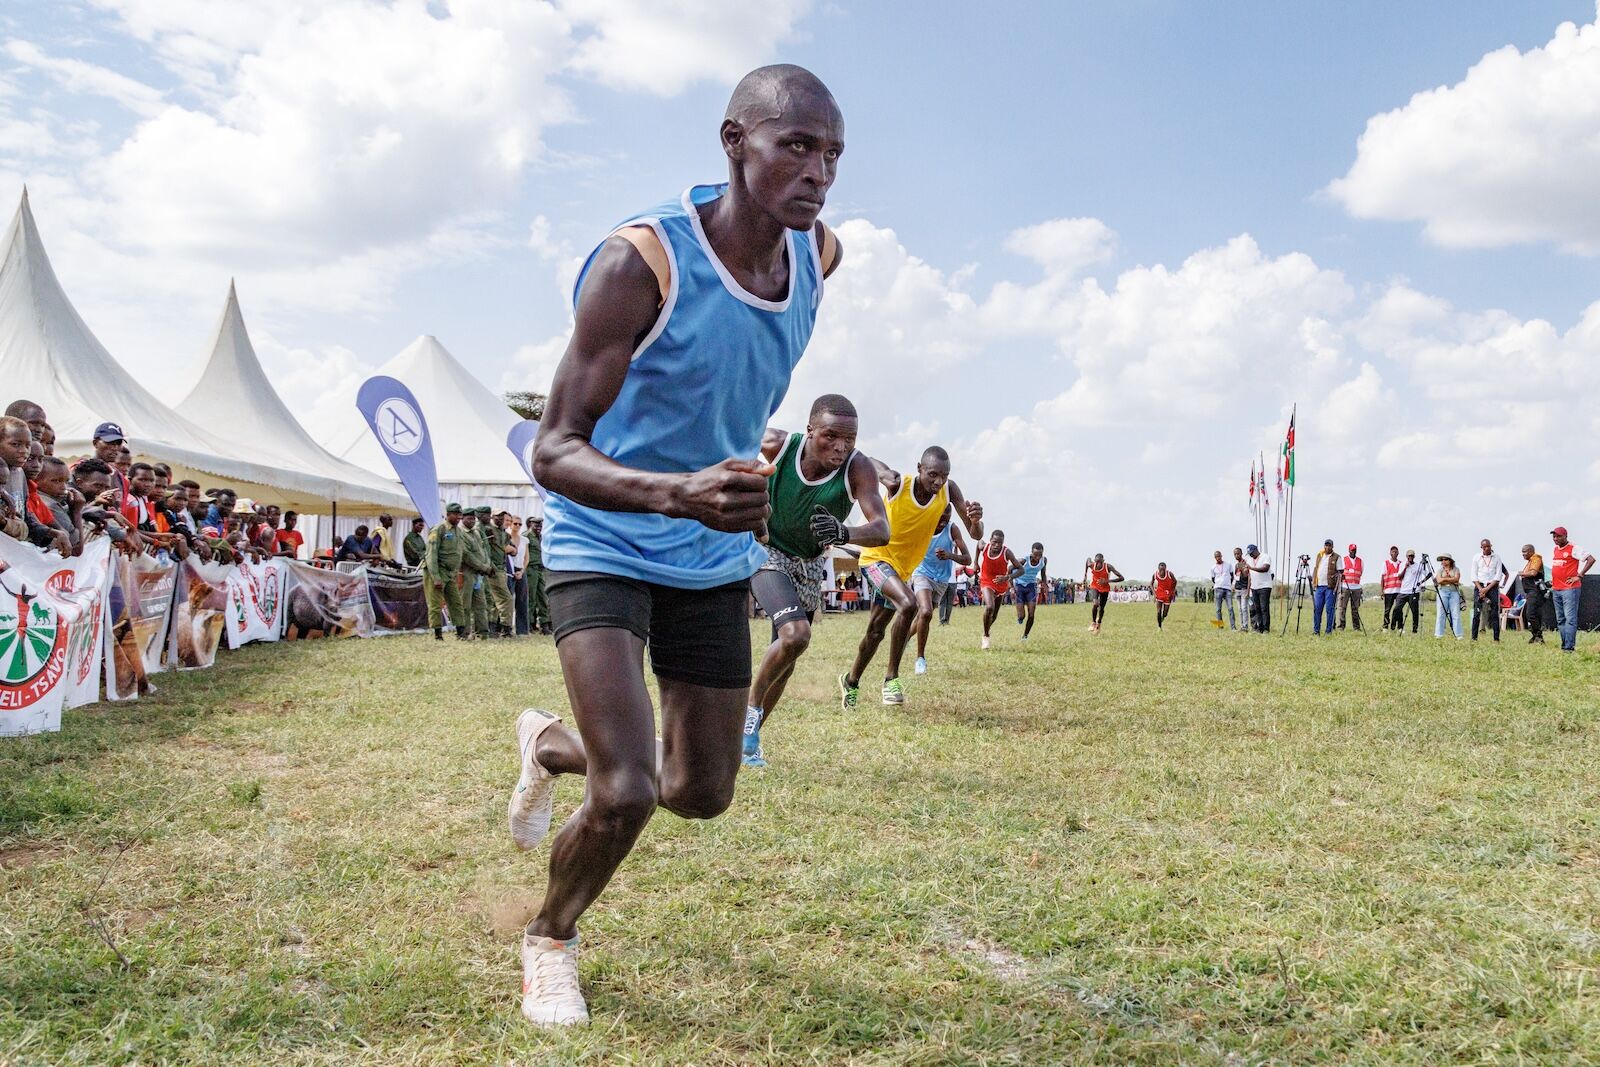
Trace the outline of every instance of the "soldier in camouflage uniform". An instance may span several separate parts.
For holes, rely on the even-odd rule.
[[[459,640],[467,640],[470,628],[463,602],[462,576],[463,552],[466,539],[459,528],[463,510],[457,502],[446,507],[446,519],[429,531],[424,562],[424,589],[429,615],[429,623],[437,640],[443,640],[441,607],[446,610]]]
[[[490,606],[491,626],[494,636],[505,638],[514,637],[514,610],[510,590],[507,580],[508,572],[506,564],[507,555],[513,552],[501,523],[491,516],[491,509],[485,505],[477,509],[479,526],[484,530],[492,573],[485,578]]]
[[[464,512],[462,524],[464,548],[463,566],[466,582],[464,597],[466,614],[470,620],[469,629],[480,638],[487,638],[489,634],[488,596],[485,585],[490,569],[487,541],[483,530],[478,526],[476,511]]]

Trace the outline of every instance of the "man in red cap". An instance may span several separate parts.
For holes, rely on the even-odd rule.
[[[1595,564],[1594,556],[1571,544],[1565,526],[1557,526],[1551,532],[1554,543],[1551,559],[1551,582],[1557,625],[1561,638],[1563,652],[1575,652],[1582,579]]]
[[[1348,547],[1348,554],[1341,562],[1342,580],[1339,605],[1338,628],[1343,631],[1346,627],[1346,616],[1347,608],[1354,629],[1361,632],[1360,609],[1362,598],[1362,576],[1364,564],[1358,553],[1358,546],[1351,543]]]

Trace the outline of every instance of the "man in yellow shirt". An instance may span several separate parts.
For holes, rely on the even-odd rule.
[[[945,449],[933,445],[923,453],[915,475],[901,475],[875,460],[891,530],[889,544],[862,551],[859,573],[871,605],[869,623],[851,668],[839,678],[842,707],[848,711],[857,707],[860,678],[870,664],[887,631],[890,637],[889,657],[881,699],[886,706],[904,704],[903,686],[899,679],[901,661],[917,611],[915,597],[907,583],[925,556],[948,502],[975,542],[983,539],[982,505],[965,499],[958,485],[950,480],[950,459]]]

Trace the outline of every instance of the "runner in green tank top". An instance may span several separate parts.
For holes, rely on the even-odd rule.
[[[799,658],[809,645],[811,624],[821,605],[821,584],[826,575],[825,552],[832,545],[881,546],[889,541],[889,524],[872,460],[854,450],[859,421],[853,404],[842,396],[829,394],[814,401],[804,435],[769,427],[762,443],[763,456],[776,468],[769,480],[768,561],[751,580],[752,592],[772,623],[773,637],[752,682],[744,734],[744,764],[764,767],[759,729],[780,698]],[[852,527],[845,523],[858,502],[867,523]]]

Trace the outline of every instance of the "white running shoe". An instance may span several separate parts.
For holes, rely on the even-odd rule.
[[[543,710],[530,708],[521,713],[515,726],[519,751],[520,777],[508,804],[508,822],[511,835],[518,849],[527,850],[536,847],[549,831],[552,816],[554,775],[538,763],[536,753],[538,739],[547,728],[561,721],[559,717]]]
[[[531,938],[524,933],[521,951],[523,976],[521,1006],[522,1015],[533,1024],[546,1027],[584,1025],[590,1021],[587,1007],[579,987],[577,967],[578,955],[578,938],[563,942],[543,937]]]
[[[981,650],[986,650],[990,649],[990,638],[987,636],[982,637],[980,646]]]
[[[924,657],[917,657],[914,666],[914,673],[918,675],[926,674],[927,670],[927,664]]]

